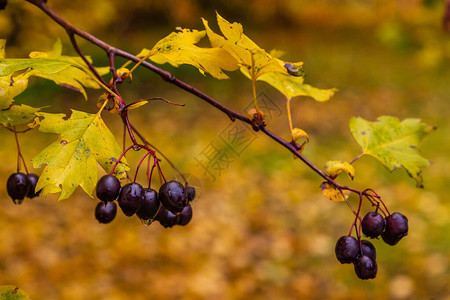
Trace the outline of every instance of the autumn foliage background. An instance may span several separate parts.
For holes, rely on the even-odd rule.
[[[359,281],[349,265],[340,265],[334,255],[334,244],[338,237],[347,233],[353,218],[345,204],[331,202],[320,194],[320,178],[276,144],[260,134],[240,156],[235,156],[215,181],[198,166],[196,160],[210,143],[219,143],[219,134],[231,123],[226,116],[194,97],[164,82],[157,76],[145,70],[137,70],[132,84],[124,84],[122,95],[134,100],[160,96],[186,105],[183,109],[157,101],[129,114],[151,142],[163,150],[183,172],[198,178],[202,193],[194,206],[194,218],[188,226],[164,229],[157,224],[145,228],[136,218],[128,218],[120,214],[110,225],[101,225],[93,218],[96,201],[79,191],[71,199],[57,203],[56,197],[36,198],[16,207],[6,194],[6,179],[16,169],[14,135],[1,129],[0,175],[4,184],[0,185],[0,284],[16,284],[29,293],[33,299],[391,299],[450,299],[450,238],[450,205],[448,201],[450,133],[449,119],[450,35],[442,30],[443,4],[439,1],[294,1],[290,0],[238,1],[78,1],[50,0],[48,5],[74,24],[116,46],[133,53],[152,46],[177,26],[202,29],[200,16],[214,21],[216,10],[229,20],[243,23],[246,34],[266,49],[283,49],[287,60],[305,62],[306,82],[322,88],[336,87],[340,90],[329,102],[319,103],[307,98],[293,100],[294,124],[307,131],[312,139],[303,153],[321,168],[329,160],[350,160],[361,151],[348,130],[348,120],[355,115],[372,121],[381,115],[393,115],[400,118],[415,117],[439,128],[424,141],[422,154],[432,162],[423,172],[425,189],[418,189],[403,170],[390,173],[373,158],[363,157],[356,164],[355,188],[371,187],[381,194],[391,211],[400,211],[409,218],[410,234],[394,248],[375,240],[379,270],[377,280]],[[5,11],[0,12],[0,37],[8,38],[7,57],[25,57],[32,50],[47,51],[58,37],[62,39],[65,53],[74,55],[64,31],[31,5],[19,0],[10,0]],[[90,100],[86,103],[81,95],[40,79],[32,79],[30,88],[15,100],[35,106],[51,106],[46,111],[67,113],[71,107],[95,113],[99,91],[89,90]],[[243,111],[251,102],[251,85],[238,73],[226,82],[204,77],[191,67],[172,68],[163,66],[178,76],[238,111]],[[289,131],[282,95],[263,83],[258,83],[258,89],[283,111],[269,119],[269,128],[288,139]],[[30,159],[56,138],[52,135],[27,133],[20,136],[25,157]],[[97,66],[107,64],[106,56],[92,45],[79,41],[82,48],[93,57]],[[122,126],[117,116],[105,114],[105,120],[120,142]],[[166,163],[164,169],[168,177],[175,176]],[[129,159],[136,164],[138,156],[131,155]]]

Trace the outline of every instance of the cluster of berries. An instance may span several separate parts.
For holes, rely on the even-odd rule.
[[[372,279],[376,277],[378,267],[376,261],[376,252],[375,248],[370,241],[348,235],[340,237],[336,243],[335,252],[336,256],[340,263],[353,263],[356,275],[361,279]],[[384,242],[390,245],[396,245],[408,232],[408,219],[400,213],[396,212],[389,215],[385,218],[380,214],[376,212],[368,212],[361,222],[361,229],[365,236],[372,238],[377,238],[381,235]]]
[[[128,183],[121,187],[120,182],[114,175],[104,175],[98,182],[96,188],[96,196],[101,200],[96,207],[95,212],[95,216],[98,221],[105,224],[110,222],[116,217],[117,209],[116,200],[123,213],[130,217],[136,214],[146,226],[157,220],[165,228],[177,225],[187,225],[191,220],[193,211],[190,202],[194,200],[195,196],[195,189],[191,186],[187,185],[184,187],[179,181],[170,181],[166,182],[160,187],[159,192],[150,188],[144,188],[137,182]]]
[[[8,195],[12,198],[13,202],[17,205],[22,203],[25,197],[27,197],[31,199],[38,196],[40,194],[40,190],[36,192],[35,189],[39,176],[32,173],[26,174],[19,172],[10,175],[7,181],[7,189]]]

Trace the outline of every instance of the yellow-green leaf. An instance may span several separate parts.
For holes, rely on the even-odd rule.
[[[138,108],[148,103],[148,100],[141,100],[137,101],[127,106],[127,110],[130,110]]]
[[[5,286],[0,286],[0,299],[3,300],[29,300],[31,299],[28,293],[14,285],[3,285]]]
[[[208,73],[212,76],[218,79],[226,79],[229,77],[222,71],[235,71],[238,67],[236,60],[227,52],[221,48],[202,48],[195,45],[205,36],[206,32],[202,31],[186,29],[180,29],[180,31],[172,33],[158,42],[151,50],[143,49],[138,55],[138,57],[144,57],[150,54],[150,59],[158,64],[169,63],[176,67],[183,64],[189,64],[197,68],[203,74]]]
[[[340,161],[328,161],[325,166],[325,171],[330,177],[334,178],[338,176],[341,172],[343,172],[347,173],[350,178],[353,179],[355,175],[355,170],[353,166],[348,162]]]
[[[4,58],[5,56],[5,49],[6,39],[0,39],[0,58]]]
[[[95,186],[98,178],[97,169],[97,161],[106,172],[110,172],[123,151],[99,115],[72,110],[72,114],[68,120],[64,114],[36,113],[41,118],[37,122],[40,132],[53,133],[60,135],[57,140],[32,159],[33,167],[38,168],[46,165],[35,189],[42,189],[42,195],[61,192],[59,200],[67,199],[79,185],[90,196]],[[125,177],[127,169],[126,160],[122,159],[115,171],[119,178]]]
[[[404,168],[410,176],[416,180],[419,187],[422,187],[422,169],[429,165],[429,161],[419,154],[419,147],[422,140],[425,136],[432,132],[435,128],[420,121],[420,119],[406,119],[401,122],[398,118],[390,116],[381,116],[374,122],[370,122],[359,117],[350,119],[350,129],[355,139],[361,146],[364,154],[371,155],[377,159],[391,172],[399,168]]]
[[[27,105],[21,104],[23,105],[12,105],[8,108],[0,111],[0,124],[6,127],[10,127],[17,126],[30,123],[36,116],[35,113],[41,109],[39,108],[35,108]]]
[[[259,77],[257,80],[263,81],[269,84],[278,90],[289,99],[298,96],[308,96],[314,99],[319,102],[323,102],[329,100],[333,96],[337,89],[320,89],[304,83],[304,78],[281,73],[268,73]],[[245,73],[244,69],[243,71],[244,75]]]
[[[13,74],[18,71],[26,71],[20,75],[25,79],[31,76],[35,76],[45,78],[53,81],[57,84],[62,86],[67,87],[82,93],[85,98],[87,97],[84,87],[93,88],[100,88],[97,82],[93,79],[83,61],[80,57],[61,56],[61,51],[62,47],[59,39],[49,52],[30,52],[30,58],[14,59],[0,58],[0,76],[8,76]]]
[[[350,192],[346,190],[342,191],[342,194],[339,190],[325,182],[321,184],[321,191],[324,196],[330,200],[337,202],[342,202],[349,198]]]
[[[21,74],[14,77],[12,75],[0,77],[0,110],[6,109],[6,108],[10,107],[14,100],[12,99],[21,93],[27,88],[28,80]]]
[[[244,68],[249,73],[251,77],[257,78],[267,73],[278,72],[288,74],[286,68],[283,66],[287,63],[273,56],[260,47],[243,33],[243,28],[241,24],[229,22],[217,13],[217,21],[223,36],[221,36],[212,31],[205,19],[202,19],[204,25],[209,39],[212,46],[222,48],[232,55],[242,68]],[[302,62],[289,63],[295,66],[302,66]]]

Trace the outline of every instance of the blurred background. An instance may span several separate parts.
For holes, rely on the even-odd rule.
[[[421,153],[432,162],[423,172],[425,189],[416,189],[414,181],[402,170],[390,173],[372,157],[363,157],[355,163],[356,177],[353,183],[343,177],[338,179],[359,189],[374,188],[392,211],[400,211],[409,218],[410,234],[393,248],[375,239],[379,271],[376,280],[362,281],[355,276],[352,265],[340,265],[334,254],[335,241],[348,233],[353,217],[346,204],[328,201],[320,193],[321,178],[264,135],[250,133],[246,147],[237,153],[227,148],[223,137],[232,124],[226,116],[198,99],[166,83],[147,70],[136,70],[132,84],[124,83],[120,91],[129,101],[161,96],[187,106],[181,108],[155,101],[129,114],[132,122],[188,176],[200,194],[193,206],[194,216],[189,226],[164,229],[157,223],[145,228],[137,218],[127,218],[121,213],[108,225],[99,224],[94,217],[95,200],[79,190],[71,199],[59,202],[52,196],[27,201],[16,207],[6,193],[6,180],[15,170],[16,147],[13,133],[1,129],[0,175],[4,184],[0,185],[0,285],[15,284],[27,291],[33,299],[434,299],[450,299],[450,204],[448,200],[450,177],[450,106],[450,34],[442,30],[443,1],[433,0],[384,1],[328,0],[306,1],[283,0],[171,1],[127,1],[109,0],[81,1],[49,0],[50,7],[77,26],[128,52],[137,53],[144,47],[150,48],[177,26],[202,30],[201,16],[215,24],[215,9],[228,20],[242,23],[246,34],[264,48],[285,50],[284,60],[303,61],[308,83],[321,88],[338,88],[339,92],[329,102],[319,103],[307,98],[297,98],[292,102],[294,125],[307,131],[312,139],[303,153],[320,168],[329,160],[350,160],[361,152],[348,129],[348,119],[357,115],[372,121],[381,115],[418,118],[439,128],[424,141]],[[6,10],[0,12],[0,37],[8,39],[7,57],[26,57],[30,51],[49,49],[58,37],[63,41],[65,54],[75,55],[63,30],[32,5],[22,0],[9,0]],[[187,66],[176,69],[164,65],[167,70],[234,109],[243,113],[251,102],[251,85],[240,73],[231,74],[231,80],[217,81]],[[81,95],[41,79],[32,79],[28,90],[16,98],[16,102],[49,107],[45,111],[69,113],[69,107],[94,113],[100,91],[90,90],[88,103]],[[289,135],[284,99],[278,92],[263,83],[258,83],[259,98],[270,108],[269,128],[286,139]],[[28,161],[54,140],[55,136],[35,132],[19,135],[24,154]],[[92,56],[97,66],[107,65],[106,54],[79,39],[83,52]],[[224,155],[219,167],[202,168],[206,154],[212,147]],[[120,142],[123,127],[117,116],[105,113],[105,120]],[[169,178],[176,175],[165,162],[162,167]],[[141,155],[132,153],[128,158],[134,167]],[[349,201],[355,206],[357,198]]]

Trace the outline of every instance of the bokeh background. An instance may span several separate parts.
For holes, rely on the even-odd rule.
[[[308,132],[312,139],[303,153],[321,168],[327,160],[350,160],[361,151],[348,130],[348,121],[353,115],[372,120],[381,115],[418,118],[439,128],[423,142],[422,154],[431,160],[431,166],[423,171],[425,189],[419,189],[403,170],[390,173],[373,158],[364,157],[356,163],[356,178],[352,185],[360,189],[371,187],[381,194],[391,211],[400,211],[409,218],[410,234],[394,248],[375,240],[379,270],[376,280],[364,281],[358,280],[351,265],[339,265],[334,255],[335,240],[348,232],[353,217],[346,205],[326,200],[318,190],[322,179],[265,136],[260,135],[238,156],[226,151],[231,160],[214,181],[196,162],[208,146],[215,144],[226,150],[219,136],[230,123],[226,116],[194,97],[168,84],[146,70],[137,70],[132,84],[124,83],[121,92],[129,101],[158,96],[187,104],[182,109],[157,101],[130,113],[132,120],[152,143],[159,147],[202,191],[194,206],[194,218],[188,226],[164,229],[157,223],[145,228],[137,218],[127,218],[120,213],[111,224],[101,225],[94,218],[96,200],[79,191],[70,199],[58,203],[55,197],[36,198],[16,207],[7,195],[4,184],[0,185],[0,285],[15,284],[27,291],[34,299],[438,299],[450,300],[450,204],[447,197],[450,180],[450,104],[450,35],[442,30],[443,1],[434,0],[382,1],[323,0],[309,1],[280,0],[174,1],[130,1],[108,0],[84,1],[49,0],[49,5],[74,24],[116,46],[133,53],[152,46],[177,26],[202,29],[200,16],[214,24],[215,9],[229,20],[244,23],[245,33],[265,49],[283,49],[286,60],[305,61],[306,82],[322,88],[339,88],[337,95],[325,104],[301,97],[293,101],[294,124]],[[10,0],[6,10],[0,12],[0,37],[8,39],[7,57],[25,57],[31,50],[48,50],[58,37],[62,40],[66,54],[74,54],[63,31],[33,6],[21,0]],[[251,84],[240,74],[233,74],[229,81],[217,81],[187,66],[177,69],[164,66],[178,77],[192,84],[236,110],[243,112],[251,101]],[[72,108],[94,112],[99,91],[90,91],[90,100],[86,103],[81,95],[40,79],[33,79],[29,89],[15,100],[37,106],[50,106],[46,111],[67,113]],[[269,119],[269,128],[287,139],[289,135],[284,101],[280,93],[259,82],[258,90],[281,110]],[[14,135],[1,129],[0,176],[3,183],[16,168]],[[25,157],[30,159],[56,138],[42,133],[28,133],[19,136]],[[107,64],[106,55],[80,39],[81,48],[100,66]],[[121,141],[122,127],[117,116],[104,113],[106,122]],[[168,165],[163,164],[167,177],[176,176]],[[133,154],[128,159],[135,164],[140,156]],[[351,183],[342,176],[342,182]]]

